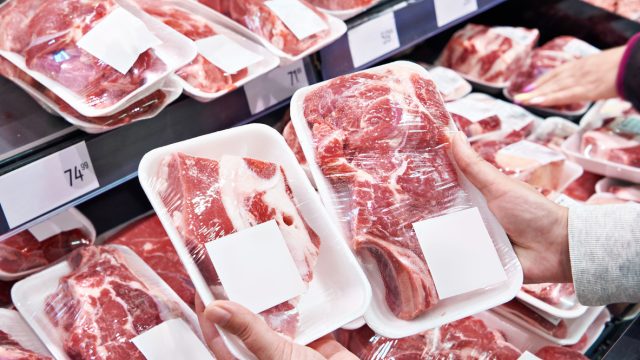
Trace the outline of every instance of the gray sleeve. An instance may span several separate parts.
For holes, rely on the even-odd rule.
[[[623,302],[640,302],[640,205],[636,204],[622,205],[581,206],[569,208],[569,246],[573,279],[579,301],[585,305],[592,306]]]

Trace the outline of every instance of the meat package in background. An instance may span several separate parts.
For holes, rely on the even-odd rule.
[[[547,346],[538,350],[534,355],[543,360],[588,360],[588,358],[579,352],[575,350],[563,347],[555,346]]]
[[[53,360],[49,353],[33,331],[29,327],[18,312],[13,310],[0,309],[0,359],[7,360]]]
[[[433,80],[442,96],[445,102],[455,101],[469,94],[472,90],[471,84],[465,80],[462,76],[455,71],[444,67],[438,66],[430,68],[430,66],[426,64],[420,64],[424,67],[429,70]]]
[[[591,205],[601,205],[622,204],[626,204],[630,202],[620,199],[616,195],[609,193],[596,193],[590,197],[586,202],[586,204]]]
[[[39,354],[31,350],[25,348],[21,345],[8,334],[0,330],[0,358],[10,360],[14,359],[19,360],[50,360],[53,359],[49,356]]]
[[[374,0],[308,0],[308,2],[317,7],[323,9],[335,11],[346,10],[351,10],[355,9],[368,7],[372,5],[378,1]]]
[[[178,302],[179,298],[175,296],[175,301],[159,290],[156,284],[145,283],[140,276],[140,269],[135,270],[120,248],[110,246],[82,248],[76,251],[67,259],[71,272],[60,278],[57,289],[45,298],[44,311],[47,318],[54,330],[48,333],[54,333],[67,356],[72,359],[145,359],[144,355],[131,340],[139,335],[168,320],[175,319],[182,319],[193,325],[187,314]]]
[[[538,39],[540,33],[535,29],[517,28],[504,26],[492,27],[475,24],[469,24],[454,34],[440,56],[439,64],[457,71],[462,74],[470,80],[490,85],[496,87],[506,87],[520,67],[522,67]]]
[[[595,6],[597,6],[624,17],[628,18],[632,20],[640,20],[640,1],[636,0],[583,0]]]
[[[534,128],[532,132],[527,138],[529,140],[540,144],[560,152],[562,143],[569,137],[579,131],[579,126],[576,124],[566,119],[559,117],[550,117],[542,121],[536,126]]]
[[[497,312],[506,314],[510,317],[518,319],[529,326],[545,333],[555,338],[562,339],[566,337],[568,333],[567,324],[565,320],[559,318],[555,318],[551,316],[544,316],[539,312],[535,310],[516,299],[515,299],[497,308]]]
[[[618,198],[622,200],[635,202],[640,204],[640,185],[634,184],[614,184],[607,190]]]
[[[329,38],[331,32],[328,17],[312,5],[303,0],[299,0],[303,5],[307,7],[317,15],[326,25],[326,29],[301,39],[295,35],[266,3],[268,1],[262,0],[198,0],[202,3],[230,18],[265,40],[281,51],[292,56],[296,56],[301,54]]]
[[[638,130],[638,124],[640,124],[640,114],[632,109],[630,109],[620,116],[603,120],[603,126],[585,132],[582,136],[580,147],[582,153],[586,156],[590,158],[608,161],[634,167],[640,167],[640,133]]]
[[[447,103],[446,107],[457,126],[468,137],[472,137],[501,130],[502,126],[501,120],[495,108],[492,104],[482,101],[474,101],[472,97],[466,97],[459,100]]]
[[[183,301],[193,309],[195,309],[195,291],[194,286],[167,234],[156,215],[151,215],[139,220],[138,220],[127,226],[109,238],[105,243],[109,244],[122,245],[130,248],[148,264],[177,294]]]
[[[582,176],[569,185],[564,191],[563,193],[568,196],[576,200],[586,202],[596,191],[596,185],[604,176],[585,171]]]
[[[294,153],[300,165],[304,168],[306,173],[309,173],[308,163],[304,154],[298,138],[294,128],[290,121],[290,117],[287,112],[288,121],[285,126],[283,132],[283,136],[287,143]]]
[[[231,234],[272,220],[276,221],[304,283],[309,283],[313,277],[313,270],[319,254],[320,239],[301,216],[282,167],[276,164],[253,159],[233,156],[224,156],[218,160],[190,156],[182,153],[176,153],[166,158],[158,175],[166,185],[158,190],[159,194],[191,254],[215,297],[219,299],[227,298],[224,290],[205,247],[206,243]],[[298,297],[264,311],[260,314],[274,330],[293,338],[297,330],[299,319],[297,307]]]
[[[527,293],[537,298],[550,305],[557,306],[563,308],[571,308],[577,304],[577,299],[574,286],[572,283],[544,283],[540,284],[533,284],[523,285],[522,290]]]

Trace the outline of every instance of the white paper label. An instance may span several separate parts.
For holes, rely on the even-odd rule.
[[[520,130],[528,125],[537,118],[537,117],[520,107],[508,102],[500,100],[494,100],[493,105],[502,122],[502,128],[505,130]]]
[[[141,54],[149,49],[162,43],[146,26],[142,21],[129,12],[122,8],[118,7],[109,14],[81,38],[77,43],[78,46],[89,53],[118,71],[124,75],[128,72]]]
[[[243,47],[231,39],[224,35],[216,35],[211,37],[206,38],[195,41],[198,51],[203,57],[228,74],[234,74],[241,70],[246,68],[262,60],[262,56],[251,51]]]
[[[389,12],[378,17],[368,21],[348,31],[348,39],[350,51],[354,67],[357,68],[378,58],[400,47],[400,43],[396,27],[395,17],[393,12]]]
[[[85,143],[81,142],[9,173],[0,177],[0,202],[10,229],[14,228],[89,192],[99,187],[97,179]]]
[[[426,220],[412,224],[417,236],[434,281],[440,299],[445,299],[503,282],[508,279],[492,241],[483,221],[478,208],[470,208],[458,212]]]
[[[303,61],[301,60],[275,69],[263,76],[257,78],[244,86],[244,90],[247,98],[251,113],[255,114],[276,104],[292,96],[296,90],[305,87],[309,85],[305,70]]]
[[[478,8],[477,0],[434,0],[434,4],[436,15],[437,25],[440,27],[471,13],[477,10]]]
[[[265,1],[265,5],[271,9],[275,14],[293,33],[300,41],[317,33],[328,29],[328,24],[317,14],[311,9],[297,0],[273,0],[269,1]]]
[[[528,351],[524,351],[526,352],[522,353],[518,360],[541,360],[540,358],[534,355]]]
[[[75,229],[82,228],[83,224],[78,220],[74,214],[68,211],[65,211],[39,224],[35,225],[27,230],[39,241],[43,241],[53,236],[63,232]]]
[[[565,159],[564,155],[547,147],[525,140],[523,140],[503,148],[497,151],[503,155],[507,155],[534,160],[541,165],[545,165],[556,161],[560,161]]]
[[[512,27],[494,27],[490,30],[496,33],[507,37],[513,40],[517,44],[524,45],[530,43],[535,35],[529,32],[524,29]]]
[[[473,122],[477,122],[484,119],[497,115],[495,109],[488,104],[480,102],[463,99],[446,104],[446,107],[449,112],[462,116]]]
[[[564,46],[563,51],[572,55],[579,57],[583,57],[599,53],[600,51],[599,49],[581,40],[577,39],[573,39]]]
[[[569,208],[578,206],[582,206],[582,204],[566,195],[562,194],[561,193],[558,197],[553,200],[555,203],[561,206]]]
[[[275,220],[270,221],[229,235],[206,244],[207,250],[222,284],[230,300],[239,303],[255,313],[259,313],[272,307],[287,301],[302,294],[306,288],[280,230]]]
[[[147,360],[203,359],[204,360],[215,359],[185,321],[181,319],[173,319],[164,322],[137,336],[131,340],[138,349],[140,350]]]
[[[436,67],[428,71],[432,79],[436,85],[439,91],[444,94],[450,94],[456,91],[459,87],[464,86],[466,81],[457,73],[450,69],[442,67]]]

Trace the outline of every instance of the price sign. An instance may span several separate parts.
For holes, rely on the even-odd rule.
[[[434,0],[434,4],[436,15],[437,25],[440,27],[471,13],[477,10],[478,8],[477,0]]]
[[[249,105],[251,113],[255,114],[276,104],[292,96],[296,90],[309,85],[305,70],[303,61],[299,60],[288,65],[282,66],[270,72],[264,76],[258,78],[245,85],[244,89]]]
[[[99,187],[85,142],[81,142],[16,170],[0,177],[0,204],[10,228],[14,228],[87,193]]]
[[[348,36],[349,45],[354,67],[359,67],[384,55],[400,47],[400,43],[397,31],[394,13],[389,12],[367,22],[349,31]]]

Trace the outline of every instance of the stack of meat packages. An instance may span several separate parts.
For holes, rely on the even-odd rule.
[[[630,19],[636,21],[640,20],[640,1],[636,0],[582,0],[596,6],[600,7],[609,11]]]

